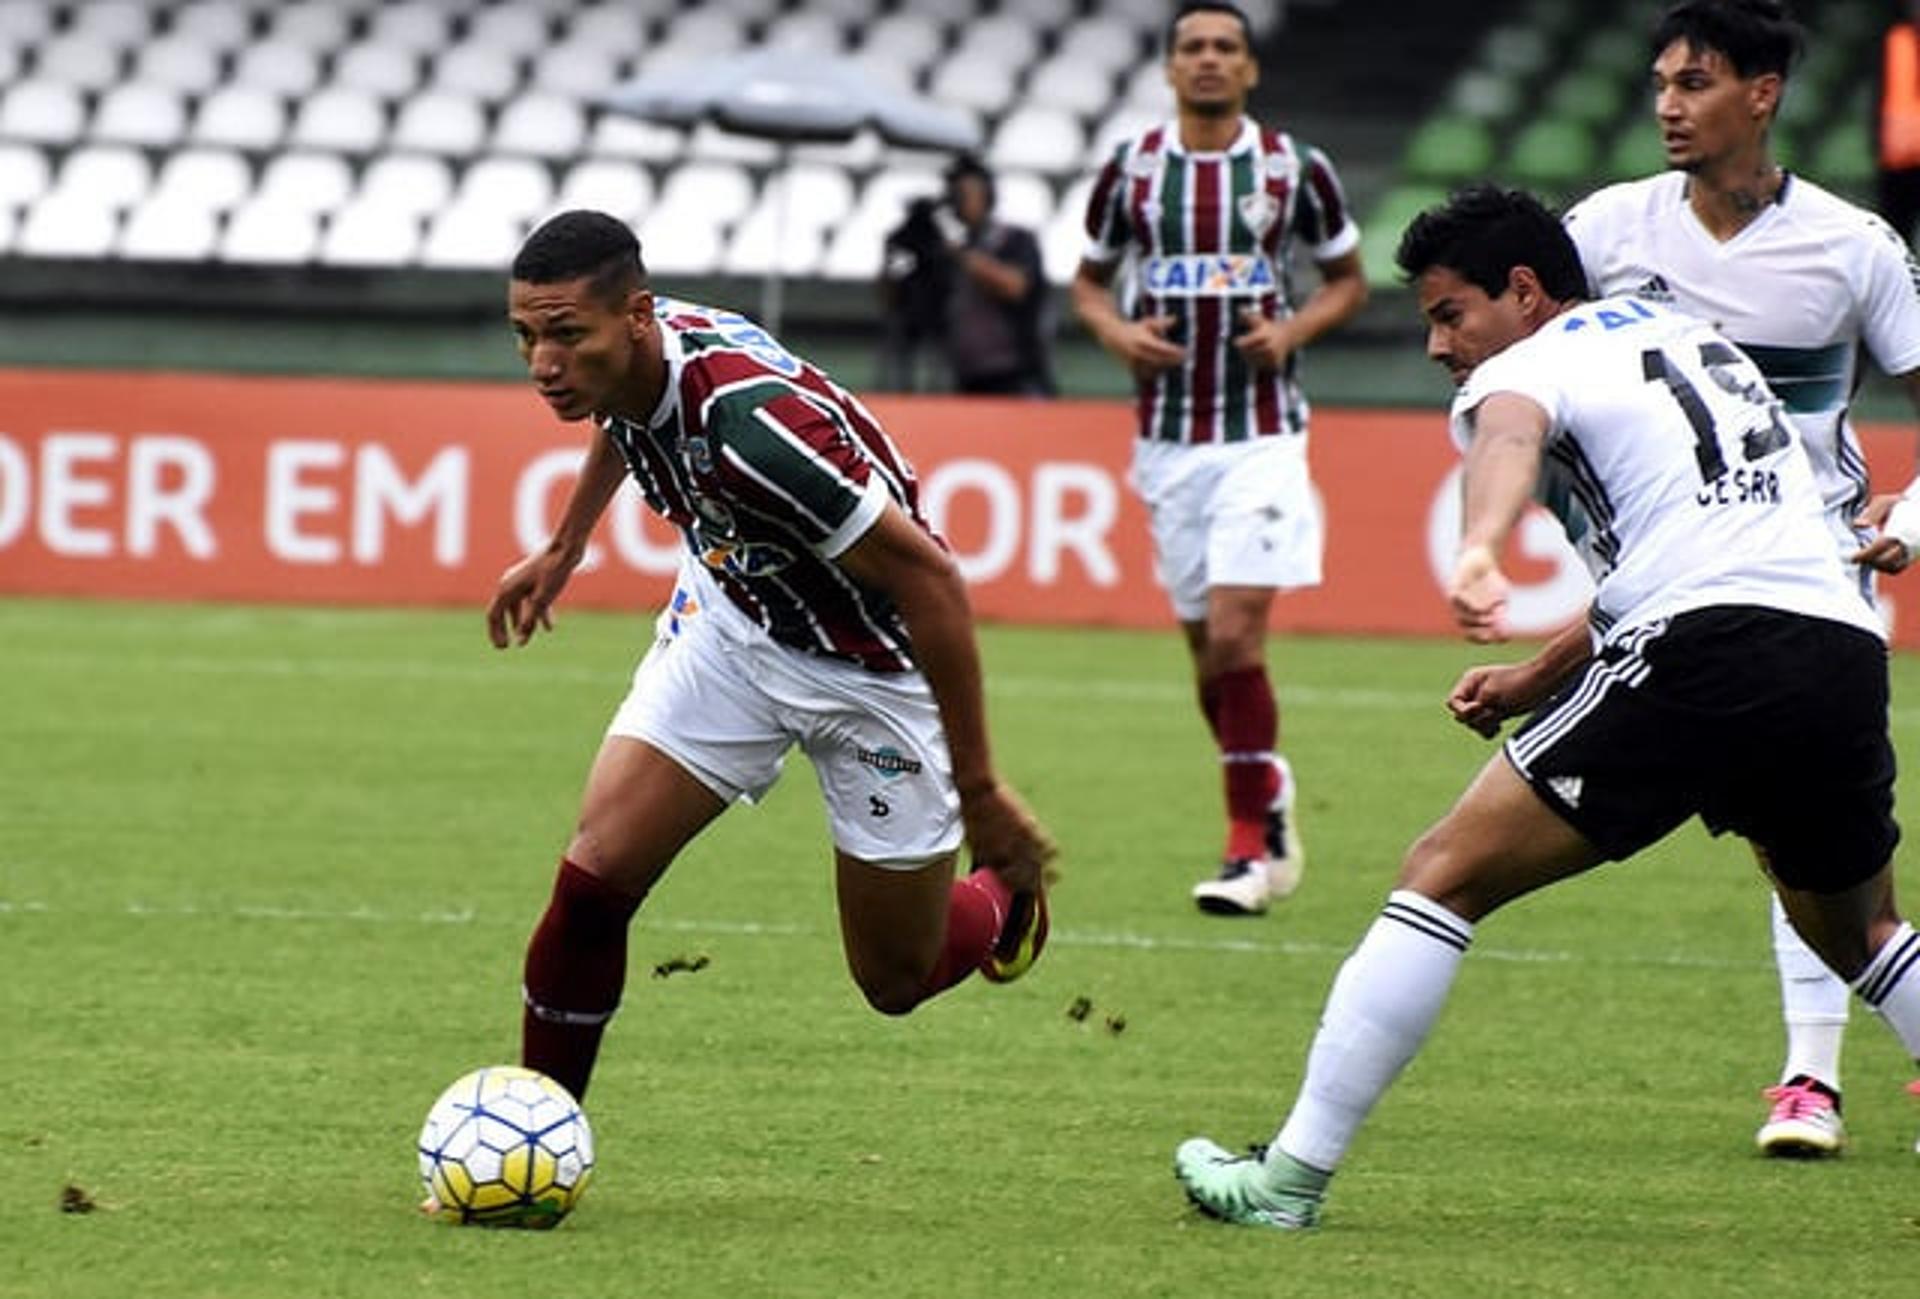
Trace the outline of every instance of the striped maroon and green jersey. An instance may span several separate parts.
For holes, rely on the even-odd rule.
[[[1176,321],[1169,337],[1187,350],[1184,363],[1138,384],[1139,433],[1142,438],[1181,443],[1209,443],[1304,432],[1308,407],[1296,378],[1295,356],[1279,370],[1256,369],[1233,345],[1243,310],[1252,306],[1268,317],[1286,317],[1294,310],[1294,252],[1300,246],[1317,262],[1340,257],[1356,248],[1360,237],[1333,166],[1321,151],[1243,118],[1239,136],[1225,153],[1193,153],[1180,148],[1176,124],[1163,124],[1122,143],[1100,172],[1088,198],[1086,260],[1107,267],[1132,254],[1132,274],[1122,296],[1131,317],[1170,316]]]
[[[738,314],[660,298],[655,305],[669,374],[660,405],[646,422],[608,415],[596,417],[624,458],[650,507],[678,528],[691,554],[704,565],[730,600],[783,645],[888,673],[913,667],[909,637],[889,597],[856,581],[833,560],[875,524],[889,498],[933,536],[920,511],[915,473],[868,409],[819,370],[791,355],[766,330]]]

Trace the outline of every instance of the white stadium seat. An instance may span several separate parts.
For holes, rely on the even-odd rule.
[[[631,224],[637,223],[653,205],[654,191],[652,177],[645,168],[629,161],[608,159],[591,159],[574,164],[563,178],[555,205],[560,210],[583,208],[605,212]]]
[[[333,211],[345,205],[355,189],[352,169],[344,159],[334,154],[313,152],[279,153],[267,162],[250,207],[258,205],[284,211],[316,215]]]
[[[265,40],[248,45],[237,53],[230,78],[231,83],[253,86],[290,97],[306,96],[320,82],[320,63],[315,51],[305,45],[275,40]]]
[[[367,38],[369,43],[394,46],[425,55],[443,48],[451,42],[451,16],[446,9],[436,5],[404,1],[400,3],[381,7],[372,12]]]
[[[762,200],[772,208],[784,202],[789,225],[819,230],[838,225],[852,213],[855,197],[853,182],[844,169],[816,164],[797,164],[769,177]]]
[[[518,56],[504,49],[468,41],[452,46],[434,59],[428,88],[465,94],[490,104],[498,103],[513,93],[520,83],[521,75]]]
[[[586,115],[577,100],[553,94],[531,94],[517,98],[503,107],[496,121],[491,147],[497,152],[529,155],[559,160],[570,158],[580,153],[586,139]]]
[[[721,261],[721,269],[730,275],[759,276],[775,270],[786,276],[812,275],[822,262],[824,253],[821,237],[817,231],[788,225],[782,231],[771,208],[763,205],[751,212],[734,230]]]
[[[821,276],[837,280],[876,280],[881,273],[884,254],[884,227],[848,224],[833,232],[819,269]]]
[[[945,25],[931,14],[896,12],[887,15],[867,28],[861,47],[862,51],[897,60],[915,69],[923,68],[945,47],[947,39]]]
[[[74,86],[30,78],[10,85],[0,99],[0,137],[51,144],[61,144],[77,139],[86,123],[87,112],[81,91]]]
[[[165,86],[191,94],[198,94],[212,90],[221,80],[221,55],[216,49],[189,36],[169,35],[142,47],[136,55],[132,76],[135,80]]]
[[[90,91],[101,91],[120,80],[124,58],[121,48],[84,34],[65,34],[41,44],[36,57],[35,71],[38,78]]]
[[[593,99],[612,89],[619,81],[622,55],[592,46],[569,41],[540,53],[533,63],[528,76],[528,89],[580,99]]]
[[[129,213],[119,238],[118,254],[127,259],[161,261],[197,261],[211,258],[217,246],[219,228],[218,215],[203,206],[182,201],[161,199],[157,194]]]
[[[989,19],[958,27],[962,40],[956,53],[963,55],[978,55],[998,61],[1016,71],[1036,59],[1040,49],[1040,36],[1034,25],[1026,19],[1023,12],[1002,10]]]
[[[1115,99],[1116,87],[1114,75],[1102,66],[1081,61],[1069,55],[1061,54],[1044,60],[1035,67],[1029,78],[1024,102],[1030,105],[1063,109],[1086,119],[1102,114]]]
[[[252,29],[252,13],[247,6],[225,0],[196,0],[173,12],[168,31],[178,35],[189,36],[212,48],[224,51],[236,49],[250,38]]]
[[[1008,108],[1015,99],[1014,71],[1005,60],[992,55],[976,53],[945,58],[936,65],[929,87],[929,94],[939,102],[996,115]]]
[[[376,94],[388,99],[397,99],[413,92],[420,84],[420,55],[413,50],[396,44],[363,41],[345,48],[335,58],[332,77],[336,84]]]
[[[13,250],[18,231],[19,221],[10,209],[0,205],[0,255],[7,254]]]
[[[1052,186],[1042,177],[1030,172],[1004,171],[996,175],[996,193],[995,214],[999,219],[1037,232],[1053,219],[1055,202]]]
[[[588,148],[589,154],[595,156],[636,159],[657,163],[672,162],[686,153],[686,133],[678,129],[608,112],[601,112],[593,127]]]
[[[381,100],[372,92],[336,85],[315,93],[302,102],[289,135],[289,142],[293,147],[350,152],[368,152],[380,147],[387,131],[387,114]]]
[[[719,162],[689,162],[673,171],[663,187],[655,215],[669,213],[678,218],[689,218],[717,225],[729,225],[743,218],[755,201],[754,181],[744,167]]]
[[[311,261],[317,248],[319,234],[317,217],[309,213],[289,209],[256,200],[241,207],[231,215],[221,237],[219,255],[223,261],[246,264],[298,264]]]
[[[494,213],[456,206],[440,213],[432,220],[421,248],[420,259],[423,265],[440,268],[485,269],[502,270],[509,265],[525,234],[521,224]]]
[[[869,26],[885,6],[884,0],[807,0],[806,9],[831,16],[847,28],[857,29]]]
[[[722,249],[718,228],[713,224],[687,219],[665,220],[657,207],[640,230],[643,259],[654,277],[710,275],[720,267]]]
[[[631,57],[641,52],[648,44],[645,21],[633,11],[616,4],[583,9],[568,22],[565,44],[585,49],[595,49],[614,57]]]
[[[32,206],[21,225],[15,243],[15,251],[24,255],[53,258],[95,259],[106,256],[111,250],[118,228],[118,215],[114,210],[91,200],[54,190],[45,195]]]
[[[670,48],[672,52],[668,57],[674,59],[687,59],[701,55],[722,53],[741,48],[747,43],[745,28],[737,19],[715,9],[703,8],[688,11],[663,29],[660,40],[649,53],[654,54],[665,48]]]
[[[170,87],[131,81],[108,91],[96,107],[89,133],[97,141],[159,147],[171,146],[184,137],[187,124],[187,112],[182,94]]]
[[[422,154],[383,154],[370,162],[361,174],[354,202],[369,206],[384,206],[416,216],[425,216],[444,207],[451,200],[454,184],[452,169],[443,158]]]
[[[150,202],[180,205],[199,205],[211,211],[226,211],[236,206],[253,191],[252,169],[243,155],[228,149],[195,148],[175,151],[162,163],[150,198]]]
[[[704,11],[716,15],[736,27],[768,20],[781,9],[784,0],[705,0]]]
[[[1084,166],[1090,170],[1104,165],[1122,142],[1166,120],[1165,115],[1131,105],[1127,105],[1101,119],[1084,158]]]
[[[90,3],[73,5],[69,30],[100,39],[117,48],[123,49],[144,41],[150,36],[153,26],[152,6],[123,0],[90,0]]]
[[[1127,77],[1122,100],[1129,106],[1147,109],[1162,118],[1172,117],[1174,109],[1174,101],[1171,89],[1166,79],[1165,65],[1161,61],[1149,59],[1138,66]]]
[[[847,44],[845,28],[838,19],[811,9],[803,9],[781,15],[767,24],[760,43],[770,48],[825,54],[838,54]]]
[[[22,71],[26,60],[22,50],[0,39],[0,86],[9,85],[21,79]]]
[[[727,131],[712,122],[701,122],[694,127],[688,142],[687,151],[690,158],[701,161],[733,162],[761,166],[771,165],[779,158],[780,148],[775,142],[764,138]]]
[[[152,169],[144,153],[134,148],[114,145],[98,145],[79,148],[68,154],[58,170],[51,195],[61,195],[116,211],[132,206],[146,196],[152,185]]]
[[[262,150],[274,147],[281,141],[285,130],[285,113],[280,96],[255,88],[232,86],[216,90],[201,100],[190,135],[196,143]]]
[[[523,57],[530,56],[551,43],[552,33],[549,15],[519,4],[510,4],[484,9],[474,16],[465,36],[468,42]]]
[[[393,131],[393,145],[396,149],[452,155],[466,155],[478,151],[484,143],[487,126],[485,113],[479,103],[470,97],[442,91],[430,91],[414,97],[401,106]]]
[[[1081,168],[1086,144],[1085,135],[1076,119],[1070,114],[1059,110],[1022,106],[1007,114],[996,129],[988,154],[989,163],[996,169],[1021,169],[1053,173],[1075,171]]]
[[[474,162],[461,176],[454,199],[455,205],[496,212],[505,217],[522,221],[550,208],[554,192],[552,175],[544,164],[525,158],[486,157]]]
[[[386,207],[349,204],[332,216],[319,246],[319,259],[323,264],[356,267],[399,267],[413,260],[420,246],[420,223],[415,216]]]
[[[817,163],[831,167],[846,173],[866,173],[880,165],[885,156],[885,147],[876,132],[865,128],[851,139],[843,142],[815,142],[795,146],[793,156],[796,161]]]
[[[1127,71],[1143,58],[1153,55],[1136,26],[1122,20],[1095,16],[1071,24],[1063,32],[1056,54],[1116,74]]]
[[[54,6],[39,0],[0,0],[0,40],[21,44],[34,43],[47,36],[54,27]]]
[[[23,206],[39,198],[51,186],[52,170],[45,152],[34,145],[0,141],[0,211]]]
[[[305,3],[297,3],[275,8],[269,14],[269,32],[274,40],[301,45],[319,52],[329,52],[343,46],[349,38],[351,28],[350,13],[346,8],[329,0],[309,0]]]
[[[861,75],[877,85],[917,94],[920,67],[886,52],[863,48],[852,56],[851,62],[859,69]]]

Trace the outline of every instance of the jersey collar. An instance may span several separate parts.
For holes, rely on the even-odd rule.
[[[661,430],[678,415],[680,380],[685,362],[684,352],[677,332],[662,315],[656,314],[656,323],[660,334],[663,359],[665,364],[665,380],[662,393],[655,408],[646,421],[649,430]]]
[[[1170,152],[1189,157],[1220,157],[1234,155],[1256,147],[1259,142],[1259,128],[1249,116],[1241,115],[1238,134],[1225,151],[1206,151],[1188,150],[1181,144],[1178,118],[1168,123],[1165,129],[1166,148]]]

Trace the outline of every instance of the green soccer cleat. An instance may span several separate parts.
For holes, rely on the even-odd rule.
[[[1326,1184],[1330,1176],[1281,1154],[1284,1170],[1269,1170],[1260,1151],[1238,1157],[1207,1138],[1192,1138],[1179,1145],[1174,1160],[1174,1171],[1188,1198],[1201,1213],[1227,1223],[1281,1230],[1307,1230],[1318,1224]]]

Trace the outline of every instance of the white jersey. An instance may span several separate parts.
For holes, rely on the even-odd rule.
[[[1838,546],[1849,554],[1867,538],[1851,522],[1868,500],[1867,467],[1846,412],[1862,374],[1861,345],[1888,375],[1920,368],[1920,272],[1903,240],[1882,219],[1796,176],[1787,176],[1776,200],[1737,235],[1723,243],[1705,229],[1687,203],[1685,173],[1669,173],[1604,188],[1570,209],[1565,219],[1596,297],[1632,294],[1709,322],[1753,357],[1803,438]]]
[[[1823,506],[1797,432],[1752,361],[1707,324],[1636,298],[1618,297],[1577,306],[1478,366],[1456,396],[1452,412],[1453,437],[1464,449],[1472,435],[1474,411],[1493,393],[1518,393],[1537,403],[1549,417],[1538,496],[1561,520],[1594,577],[1594,633],[1606,640],[1651,621],[1711,605],[1755,605],[1843,622],[1882,637],[1879,621],[1858,595],[1825,525]]]

